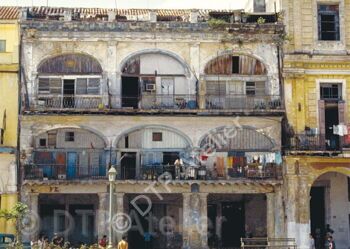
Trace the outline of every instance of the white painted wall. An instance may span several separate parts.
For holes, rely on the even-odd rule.
[[[320,177],[318,181],[324,181],[329,183],[329,191],[326,191],[326,195],[330,195],[325,197],[326,201],[329,200],[330,202],[326,207],[326,223],[330,224],[331,228],[335,231],[333,236],[335,240],[337,249],[348,249],[350,245],[350,234],[349,221],[350,207],[350,203],[348,199],[348,193],[347,176],[337,173],[329,173],[325,175]]]

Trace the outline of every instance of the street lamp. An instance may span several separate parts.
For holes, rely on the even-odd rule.
[[[108,172],[108,177],[110,186],[109,190],[109,236],[108,240],[109,240],[107,249],[108,247],[109,249],[113,248],[112,235],[113,237],[112,228],[113,213],[114,193],[114,183],[116,179],[117,173],[117,172],[114,166],[111,166]]]

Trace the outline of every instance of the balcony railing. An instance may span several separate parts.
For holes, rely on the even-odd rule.
[[[35,108],[38,109],[94,109],[104,109],[102,98],[102,96],[78,95],[59,95],[61,96],[53,95],[38,95]]]
[[[196,95],[182,95],[178,94],[170,95],[158,94],[156,95],[143,95],[141,98],[141,108],[144,109],[197,109],[197,104]]]
[[[350,142],[346,136],[330,135],[318,134],[314,135],[304,134],[297,134],[289,139],[287,146],[286,146],[288,150],[303,151],[340,151],[346,148],[350,148]]]
[[[98,110],[109,111],[121,110],[125,111],[130,109],[135,110],[185,110],[189,111],[208,110],[223,110],[246,111],[254,112],[269,111],[279,111],[283,110],[284,106],[280,96],[276,95],[257,96],[243,95],[204,95],[200,96],[193,94],[145,94],[139,97],[121,96],[116,96],[111,99],[113,107],[109,107],[104,100],[102,95],[97,96],[87,95],[41,95],[31,98],[34,101],[30,108],[32,110],[79,110]]]
[[[243,167],[238,167],[225,170],[215,170],[217,169],[210,170],[203,167],[193,167],[191,166],[175,167],[175,165],[142,166],[138,176],[135,171],[126,169],[119,168],[118,172],[120,172],[118,179],[121,180],[148,180],[155,181],[159,179],[163,179],[169,177],[174,180],[223,180],[246,179],[254,179],[258,180],[269,179],[280,179],[282,176],[282,167],[272,163],[269,163],[263,166],[255,164],[250,164]]]
[[[246,95],[206,95],[206,109],[233,109],[254,110],[258,111],[260,110],[264,111],[269,110],[277,110],[283,108],[283,104],[281,100],[280,96],[276,95],[254,96]]]
[[[86,179],[107,179],[106,172],[106,166],[82,167],[81,166],[77,167],[71,167],[64,165],[40,165],[37,164],[33,165],[25,165],[24,174],[24,179],[29,180],[63,180]]]

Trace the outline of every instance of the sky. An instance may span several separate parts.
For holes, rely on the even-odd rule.
[[[0,6],[43,6],[68,7],[84,7],[115,8],[117,5],[117,8],[157,8],[161,9],[168,8],[189,9],[193,8],[200,9],[239,9],[244,8],[244,2],[246,1],[240,0],[0,0]]]

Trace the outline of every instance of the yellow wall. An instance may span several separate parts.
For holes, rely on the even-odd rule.
[[[289,123],[293,127],[295,132],[301,133],[305,130],[305,126],[312,128],[318,128],[318,111],[319,89],[317,86],[317,81],[330,80],[335,80],[341,83],[345,83],[345,96],[342,97],[346,102],[346,118],[345,122],[349,124],[350,114],[348,111],[350,107],[350,75],[343,74],[339,71],[346,69],[350,70],[350,63],[304,63],[300,62],[296,63],[290,63],[286,60],[285,65],[285,69],[291,67],[293,71],[304,71],[304,73],[293,73],[285,76],[284,82],[286,93],[285,92],[286,107],[286,111]],[[313,69],[316,73],[318,69],[320,74],[315,73],[310,74],[306,71]],[[326,74],[331,71],[333,74]]]
[[[4,144],[0,145],[0,161],[1,183],[2,185],[0,191],[1,196],[0,207],[2,209],[11,209],[17,201],[16,180],[16,158],[15,149],[17,144],[18,106],[18,90],[19,48],[19,26],[17,21],[11,20],[0,20],[0,40],[6,40],[6,52],[0,52],[0,122],[2,122],[2,114],[5,109],[6,111],[6,129],[4,135]],[[2,220],[0,220],[0,233],[15,233],[15,227],[14,222]],[[11,153],[7,151],[11,150]]]

